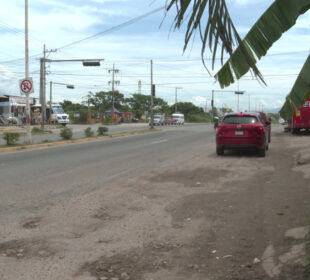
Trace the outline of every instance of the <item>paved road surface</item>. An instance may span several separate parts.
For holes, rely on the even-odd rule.
[[[0,194],[0,217],[4,218],[16,211],[19,215],[28,213],[21,210],[31,209],[52,199],[56,196],[66,197],[78,192],[88,192],[119,176],[124,177],[136,176],[141,172],[155,168],[163,161],[174,157],[189,149],[194,145],[200,147],[206,143],[206,139],[211,142],[215,134],[209,125],[189,125],[185,127],[171,127],[161,132],[150,133],[139,136],[133,136],[79,144],[75,144],[58,147],[5,154],[0,156],[1,183]],[[79,130],[83,131],[84,127]]]
[[[294,136],[283,132],[282,126],[273,126],[272,141],[266,158],[259,158],[254,152],[234,151],[228,152],[223,156],[215,155],[214,131],[210,125],[186,125],[182,127],[171,127],[159,132],[35,150],[24,150],[0,155],[0,279],[45,280],[102,280],[122,279],[141,280],[162,279],[171,280],[305,280],[310,278],[304,274],[304,267],[307,263],[306,249],[310,204],[310,166],[309,135]]]

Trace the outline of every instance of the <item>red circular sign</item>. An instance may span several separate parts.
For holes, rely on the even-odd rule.
[[[21,83],[20,88],[23,93],[28,94],[32,92],[32,81],[30,80],[23,80]]]

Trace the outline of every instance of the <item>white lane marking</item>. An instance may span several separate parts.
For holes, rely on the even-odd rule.
[[[164,139],[156,141],[150,143],[150,145],[152,145],[162,143],[167,142],[167,139]]]

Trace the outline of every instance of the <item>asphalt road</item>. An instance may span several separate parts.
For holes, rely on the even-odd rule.
[[[207,141],[213,141],[214,131],[210,125],[187,125],[182,127],[169,127],[160,132],[148,133],[143,135],[131,136],[85,143],[68,145],[57,147],[14,152],[0,155],[0,219],[9,219],[26,215],[28,211],[36,210],[41,205],[52,203],[55,198],[65,199],[71,195],[90,191],[101,187],[105,183],[118,177],[125,177],[135,176],[141,172],[155,168],[166,160],[170,160],[195,146],[203,148]]]
[[[180,127],[167,127],[157,132],[33,150],[21,150],[0,155],[0,279],[45,280],[111,280],[115,279],[140,280],[152,279],[183,280],[308,280],[310,276],[304,273],[308,258],[306,251],[310,206],[310,170],[309,135],[293,135],[283,132],[283,126],[274,125],[269,149],[264,159],[253,152],[241,151],[225,151],[224,157],[215,154],[215,133],[211,125],[195,124]]]

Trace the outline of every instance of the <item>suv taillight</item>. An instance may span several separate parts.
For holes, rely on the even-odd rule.
[[[263,126],[259,126],[257,129],[259,133],[262,133],[264,130]]]

